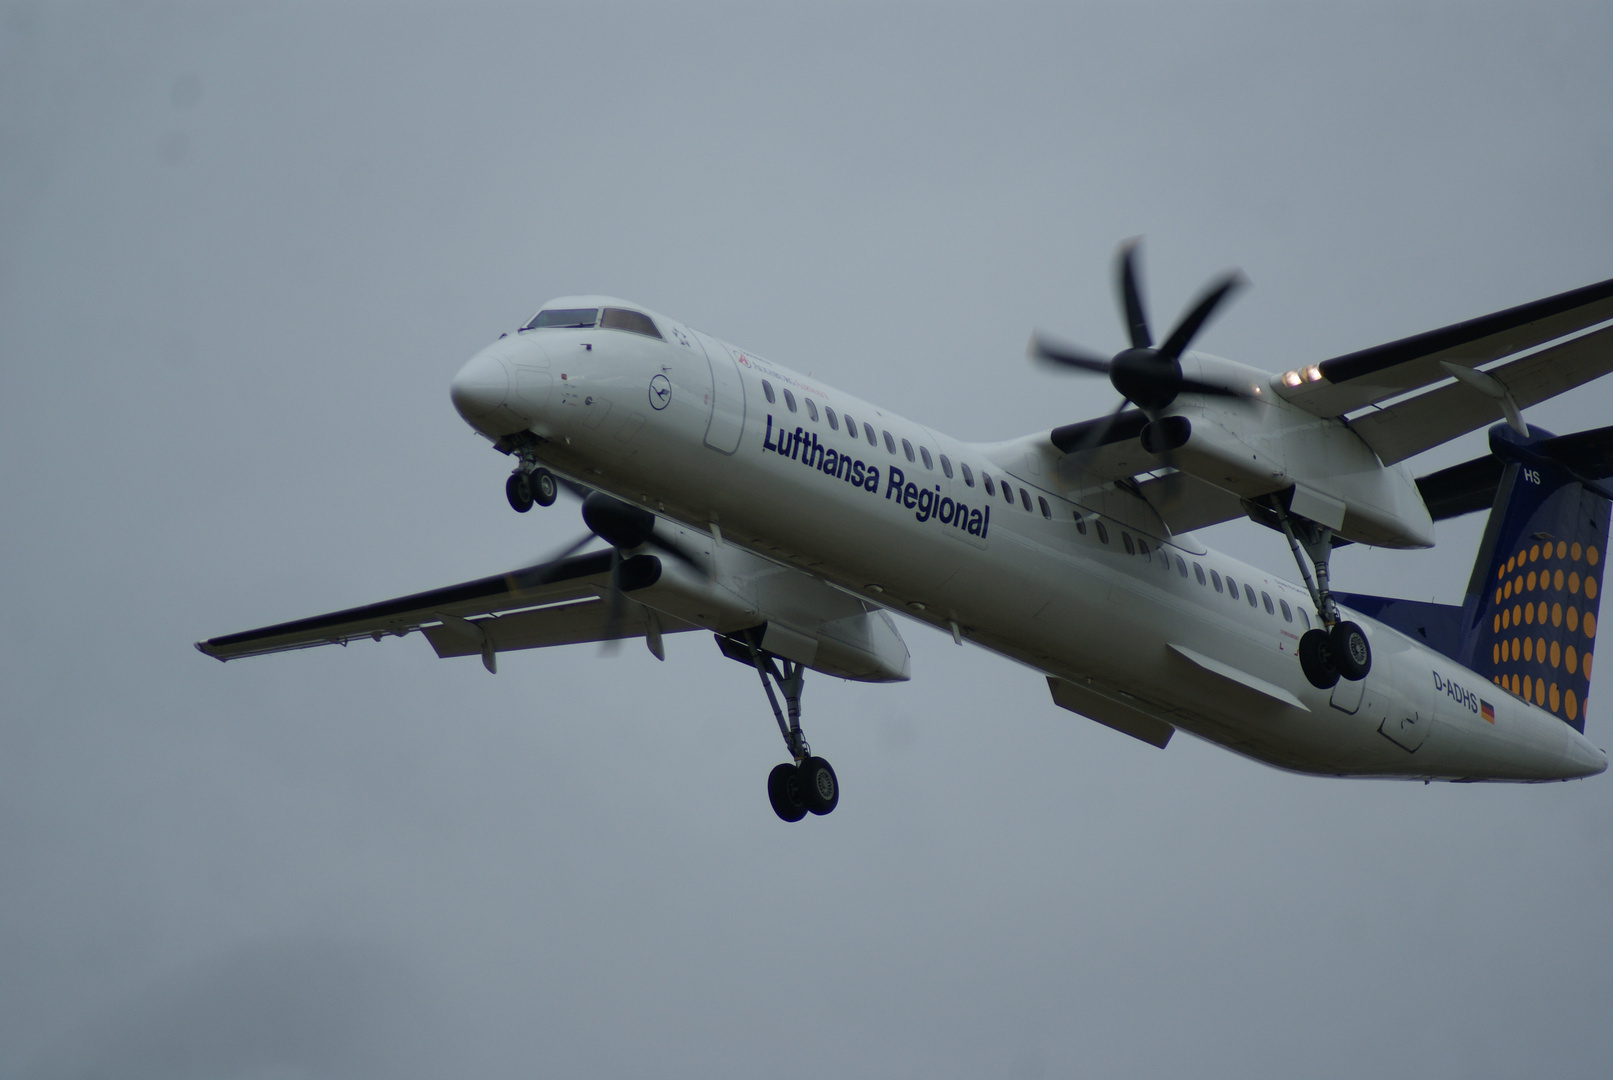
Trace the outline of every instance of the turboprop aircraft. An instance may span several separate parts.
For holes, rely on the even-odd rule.
[[[909,679],[910,659],[893,614],[926,623],[1042,672],[1055,704],[1162,749],[1179,729],[1276,767],[1317,775],[1480,781],[1556,781],[1602,773],[1607,756],[1583,736],[1613,488],[1613,427],[1556,437],[1523,421],[1522,410],[1613,369],[1613,280],[1372,348],[1272,374],[1188,349],[1194,337],[1242,280],[1233,274],[1213,283],[1158,345],[1143,304],[1133,243],[1117,257],[1117,287],[1131,346],[1113,358],[1036,336],[1030,354],[1056,370],[1106,375],[1123,400],[1108,415],[996,443],[965,443],[647,309],[609,296],[563,296],[468,360],[450,384],[452,402],[466,421],[514,463],[505,496],[516,512],[576,495],[588,531],[554,558],[500,575],[197,643],[219,660],[420,631],[439,657],[476,656],[494,673],[500,651],[638,637],[662,660],[664,634],[701,629],[760,678],[789,755],[767,779],[772,809],[787,822],[833,811],[841,793],[833,768],[807,745],[800,714],[805,672],[873,682]],[[1329,553],[1342,542],[1415,549],[1432,545],[1434,521],[1490,508],[1464,603],[1440,605],[1334,591]],[[1287,536],[1302,584],[1209,550],[1195,530],[1246,518]],[[1404,463],[1416,454],[1492,422],[1489,455],[1420,478]]]

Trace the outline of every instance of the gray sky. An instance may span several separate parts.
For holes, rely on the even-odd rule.
[[[196,639],[478,576],[536,558],[579,531],[574,508],[514,516],[500,491],[507,465],[453,413],[447,380],[469,354],[558,293],[621,294],[963,438],[997,439],[1094,415],[1114,404],[1108,386],[1034,370],[1023,351],[1034,326],[1104,349],[1122,344],[1109,273],[1116,242],[1142,233],[1155,322],[1168,324],[1209,275],[1236,264],[1254,283],[1202,338],[1204,348],[1277,371],[1613,276],[1613,8],[1552,6],[738,6],[4,5],[0,16],[0,1077],[378,1077],[516,1075],[675,1077],[1602,1076],[1613,1048],[1612,779],[1531,788],[1343,782],[1288,776],[1184,736],[1163,753],[1056,709],[1035,673],[913,625],[914,681],[894,688],[811,680],[806,731],[846,785],[834,816],[786,827],[769,812],[763,781],[783,752],[756,680],[699,634],[669,638],[666,665],[633,646],[609,660],[589,648],[507,655],[492,678],[473,659],[439,662],[420,638],[217,665],[191,649]],[[1444,526],[1431,553],[1348,550],[1334,564],[1347,589],[1458,600],[1478,538],[1477,518]],[[1606,423],[1613,386],[1530,410],[1531,421],[1561,432]],[[1213,543],[1288,574],[1281,540],[1245,522],[1212,530]],[[1419,461],[1428,471],[1482,452],[1473,437]],[[1605,742],[1613,715],[1596,693],[1586,731]]]

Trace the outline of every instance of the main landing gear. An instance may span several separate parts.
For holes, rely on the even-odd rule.
[[[1334,531],[1308,520],[1292,518],[1274,498],[1272,504],[1315,605],[1321,624],[1301,636],[1297,651],[1302,668],[1308,680],[1319,689],[1330,689],[1342,678],[1352,681],[1362,680],[1369,673],[1372,663],[1371,648],[1362,628],[1354,622],[1341,620],[1329,586],[1329,565]]]
[[[795,761],[778,764],[770,773],[767,785],[769,800],[777,816],[787,822],[801,821],[807,814],[827,815],[837,808],[840,790],[832,765],[822,758],[813,756],[803,736],[800,722],[801,698],[804,680],[804,666],[763,651],[756,642],[757,634],[751,633],[740,639],[719,637],[719,643],[727,655],[739,660],[737,653],[742,647],[759,675],[788,750]],[[774,689],[775,683],[785,699],[785,707],[781,707]]]
[[[506,495],[511,506],[517,513],[526,513],[535,504],[545,507],[552,505],[557,499],[558,485],[554,475],[544,468],[532,466],[524,462],[506,481]]]

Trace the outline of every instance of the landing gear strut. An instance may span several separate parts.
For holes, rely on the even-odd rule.
[[[839,787],[835,772],[826,760],[812,755],[800,725],[801,697],[804,681],[803,665],[763,652],[752,633],[743,638],[753,665],[758,672],[787,748],[795,762],[776,765],[768,778],[769,799],[776,814],[786,822],[799,821],[808,814],[827,815],[838,805]],[[781,708],[774,685],[785,697],[785,706]]]
[[[1329,586],[1329,564],[1332,547],[1333,530],[1307,520],[1292,518],[1281,504],[1273,498],[1271,504],[1290,546],[1320,619],[1321,626],[1307,631],[1300,639],[1298,653],[1302,668],[1311,683],[1321,689],[1331,688],[1342,678],[1353,681],[1361,680],[1370,672],[1372,661],[1370,646],[1362,628],[1353,622],[1341,620]]]

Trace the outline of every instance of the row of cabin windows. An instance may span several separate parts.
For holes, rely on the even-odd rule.
[[[1121,539],[1127,554],[1140,556],[1146,561],[1157,561],[1166,575],[1175,572],[1184,579],[1189,577],[1186,561],[1161,549],[1151,553],[1148,543],[1140,538],[1134,540],[1125,530],[1121,530]],[[1229,596],[1235,604],[1239,597],[1239,585],[1229,576],[1224,579],[1214,568],[1206,575],[1201,563],[1194,562],[1193,573],[1199,585],[1212,587],[1216,593]],[[1258,600],[1252,587],[1246,583],[1242,587],[1242,595],[1251,607],[1263,607],[1272,616],[1280,609],[1285,622],[1294,623],[1294,610],[1284,599],[1274,602],[1269,593],[1262,591]],[[929,449],[920,445],[917,452],[909,439],[903,437],[900,441],[905,459],[912,464],[920,459],[927,470],[935,469]],[[833,407],[825,405],[823,410],[831,430],[840,431],[840,419]],[[1093,522],[1098,541],[1106,545],[1110,542],[1107,528],[1100,519]],[[1033,512],[1030,493],[1022,487],[1018,489],[1018,501],[1026,512]],[[982,472],[980,478],[988,496],[995,496],[997,486],[990,475]],[[869,445],[877,448],[879,441],[872,426],[865,422],[862,431]],[[798,411],[795,397],[788,387],[782,390],[786,408],[793,413]],[[1036,500],[1043,518],[1052,519],[1052,511],[1046,497],[1038,495]],[[974,475],[967,463],[958,464],[967,487],[975,487]],[[1000,486],[1005,501],[1011,506],[1016,502],[1014,490],[1005,480]],[[769,404],[777,404],[775,391],[768,379],[762,379],[764,394]],[[896,440],[887,429],[882,432],[884,445],[890,454],[896,454]],[[954,476],[952,463],[944,453],[938,458],[944,475],[950,479]],[[802,398],[809,416],[814,422],[819,419],[818,406],[809,398]],[[1074,516],[1077,532],[1084,536],[1088,533],[1087,520],[1077,511]],[[852,416],[844,414],[845,429],[854,439],[857,435],[858,425]],[[1299,618],[1306,627],[1310,626],[1307,611],[1299,609]]]
[[[937,460],[925,446],[915,447],[909,439],[903,437],[900,442],[902,452],[909,463],[922,461],[924,469],[934,471]],[[822,412],[831,430],[840,431],[843,417],[846,432],[854,439],[858,437],[858,424],[850,414],[837,414],[833,407],[825,405]],[[959,462],[958,469],[966,486],[972,488],[976,485],[975,474],[967,463]],[[860,428],[869,445],[877,448],[881,441],[871,424],[864,422]],[[979,475],[987,495],[996,497],[999,486],[990,475],[982,471]],[[937,459],[945,478],[954,479],[954,466],[946,454],[939,454]],[[791,390],[786,387],[781,392],[787,410],[792,413],[798,412],[797,400]],[[1030,494],[1025,488],[1018,488],[1018,501],[1025,511],[1034,513]],[[803,397],[802,402],[811,421],[819,420],[819,408],[811,398]],[[764,378],[761,385],[768,404],[777,404],[778,397],[771,383]],[[886,450],[894,456],[897,452],[897,441],[889,431],[881,431]],[[1054,514],[1046,498],[1038,494],[1037,500],[1042,517],[1051,520]],[[1000,484],[1002,496],[1011,507],[1016,501],[1014,489],[1005,481]]]
[[[1183,579],[1189,579],[1188,563],[1179,555],[1173,556],[1162,548],[1151,552],[1148,543],[1141,538],[1133,539],[1127,531],[1120,530],[1121,541],[1128,555],[1140,556],[1146,561],[1157,561],[1165,575],[1175,573]],[[1204,567],[1195,561],[1192,566],[1192,575],[1198,585],[1213,588],[1216,593],[1228,596],[1235,604],[1240,600],[1240,586],[1230,575],[1224,577],[1214,569],[1208,570],[1208,580]],[[1279,610],[1285,622],[1294,623],[1296,610],[1281,598],[1274,602],[1269,592],[1261,591],[1258,600],[1253,586],[1244,583],[1241,594],[1250,607],[1263,607],[1267,614],[1275,615]],[[1092,530],[1101,544],[1110,544],[1109,532],[1102,520],[1092,519]],[[1077,511],[1074,516],[1077,533],[1083,536],[1088,534],[1088,521]],[[1311,625],[1306,610],[1300,607],[1297,611],[1300,622],[1308,629]]]

